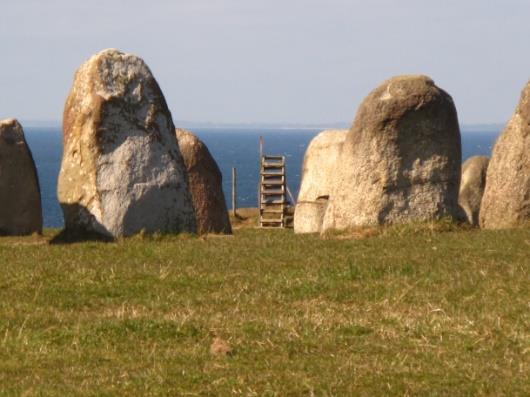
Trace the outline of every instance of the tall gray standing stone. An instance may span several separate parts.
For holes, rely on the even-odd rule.
[[[459,212],[458,198],[461,164],[461,143],[457,114],[452,98],[425,76],[398,76],[386,81],[368,95],[359,108],[357,115],[344,143],[338,169],[323,223],[323,231],[334,229],[344,229],[359,226],[430,220],[446,216],[457,216]]]
[[[346,137],[347,130],[326,130],[319,133],[310,143],[304,156],[300,189],[295,209],[294,220],[294,229],[295,233],[320,233],[323,219],[326,210],[335,174],[340,167],[339,159],[343,144]]]
[[[38,178],[32,154],[26,142],[22,126],[14,119],[0,120],[0,235],[24,235],[42,232],[42,215],[41,198]]]
[[[111,237],[129,236],[141,231],[152,232],[192,232],[196,230],[194,214],[183,159],[178,147],[172,118],[163,95],[151,72],[143,60],[135,56],[110,49],[96,54],[80,67],[75,76],[74,83],[65,105],[63,124],[64,150],[58,186],[58,195],[64,214],[66,231],[95,233]]]
[[[494,146],[486,177],[486,185],[480,211],[480,226],[489,229],[497,229],[518,227],[530,222],[530,81],[524,88],[518,105],[511,119],[502,133],[497,140]]]
[[[464,211],[467,222],[474,226],[478,226],[479,222],[479,218],[480,208],[486,182],[486,175],[489,162],[489,158],[485,156],[473,156],[465,161],[462,167],[462,172],[459,196],[459,204],[463,211]]]

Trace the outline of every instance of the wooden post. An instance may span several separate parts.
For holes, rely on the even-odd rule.
[[[236,191],[237,175],[236,168],[232,166],[232,213],[235,218],[237,216],[236,212],[236,208],[237,202],[236,204],[237,189]]]
[[[259,136],[259,163],[258,184],[258,212],[261,218],[261,170],[263,158],[263,144],[264,144],[263,140],[263,136]]]

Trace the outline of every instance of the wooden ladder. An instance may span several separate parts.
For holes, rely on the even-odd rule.
[[[285,156],[279,156],[261,155],[260,182],[260,190],[259,194],[260,200],[259,204],[260,208],[260,228],[286,228],[287,196],[285,166]]]

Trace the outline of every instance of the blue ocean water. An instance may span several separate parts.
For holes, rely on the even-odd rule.
[[[236,167],[238,176],[237,189],[237,207],[257,207],[257,193],[259,166],[259,137],[264,136],[264,152],[268,154],[286,155],[287,165],[287,183],[296,199],[300,183],[300,175],[304,153],[311,140],[321,129],[229,129],[197,128],[192,131],[205,143],[216,160],[223,175],[223,188],[228,205],[230,205],[231,179],[231,168]],[[59,128],[25,128],[26,138],[33,154],[39,176],[42,198],[44,223],[45,227],[63,227],[63,218],[56,194],[57,179],[62,155],[62,134]],[[473,155],[490,155],[492,145],[500,132],[462,131],[462,140],[463,160]]]

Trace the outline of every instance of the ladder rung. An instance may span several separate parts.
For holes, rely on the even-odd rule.
[[[283,194],[273,193],[268,194],[266,193],[262,193],[262,200],[265,204],[268,200],[282,200],[286,201],[284,196]]]
[[[262,176],[261,181],[261,183],[270,183],[275,184],[280,183],[284,183],[284,179],[285,177],[284,175],[280,175],[274,174],[276,175],[268,176]]]
[[[286,191],[282,188],[278,189],[269,188],[267,189],[262,189],[262,194],[269,195],[281,195]]]
[[[285,221],[284,219],[276,218],[278,219],[272,218],[263,218],[259,220],[261,221],[259,222],[264,223],[285,223]]]
[[[264,176],[282,176],[285,175],[281,172],[278,172],[264,171],[262,169],[261,175]]]
[[[263,188],[262,190],[261,188],[261,194],[265,194],[269,196],[283,196],[284,192],[282,189],[267,189]]]
[[[261,182],[261,183],[274,182],[284,182],[285,175],[281,174],[276,174],[272,175],[262,175]]]
[[[265,168],[283,168],[284,166],[284,164],[282,163],[276,163],[264,162],[263,164],[262,162],[262,167]]]

